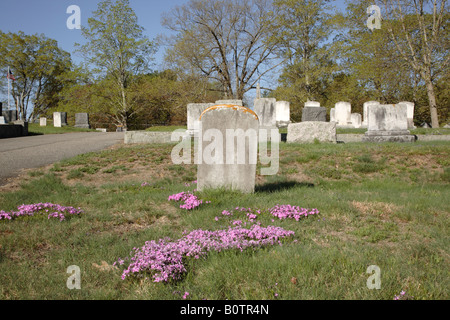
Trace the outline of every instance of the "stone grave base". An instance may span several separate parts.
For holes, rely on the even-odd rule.
[[[365,133],[365,134],[362,138],[363,143],[364,142],[414,142],[416,141],[416,137],[415,135],[411,135],[409,131],[369,131]]]

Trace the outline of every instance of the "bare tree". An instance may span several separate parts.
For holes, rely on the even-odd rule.
[[[177,7],[163,17],[162,25],[175,32],[175,36],[169,39],[170,47],[167,52],[166,59],[181,68],[199,73],[220,83],[226,97],[241,99],[247,91],[254,88],[259,80],[282,63],[276,56],[277,44],[267,41],[271,31],[268,13],[273,9],[271,0],[191,0],[188,4]]]
[[[413,69],[420,75],[426,86],[431,117],[431,123],[433,128],[439,128],[439,123],[437,109],[436,96],[434,88],[434,81],[443,73],[448,71],[450,42],[448,33],[449,11],[447,0],[383,0],[385,12],[383,17],[388,26],[388,30],[392,39],[395,43],[397,49],[403,59],[408,62]]]

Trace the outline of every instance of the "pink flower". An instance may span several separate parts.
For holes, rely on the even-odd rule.
[[[183,299],[186,299],[189,294],[189,292],[185,292],[183,296]]]

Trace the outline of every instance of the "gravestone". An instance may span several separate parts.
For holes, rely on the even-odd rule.
[[[215,101],[216,106],[217,105],[222,104],[227,104],[234,105],[243,106],[243,101],[241,100],[234,99],[236,100],[230,99],[232,100],[219,100]]]
[[[362,125],[363,127],[367,127],[368,125],[368,109],[370,105],[377,105],[381,104],[377,101],[368,101],[363,104],[363,118]]]
[[[62,117],[61,112],[54,112],[53,115],[53,126],[56,127],[61,127],[62,125]]]
[[[330,122],[336,122],[335,113],[335,108],[331,108],[330,111]]]
[[[445,125],[444,124],[443,128],[450,128],[450,123],[449,123]]]
[[[202,112],[208,108],[214,105],[214,103],[189,103],[187,106],[187,132],[192,136],[196,135],[198,132],[198,126],[199,118]]]
[[[75,127],[80,128],[85,128],[90,129],[89,118],[89,117],[88,113],[76,113],[75,116]]]
[[[240,191],[246,193],[250,193],[254,192],[255,184],[257,155],[258,151],[258,137],[259,121],[258,116],[250,109],[242,106],[216,105],[205,110],[200,116],[201,122],[198,141],[199,145],[196,163],[198,164],[197,175],[197,189],[200,191],[210,188],[222,188]]]
[[[351,113],[351,122],[353,127],[356,128],[360,128],[362,124],[361,118],[361,114],[357,113]]]
[[[302,110],[302,122],[309,121],[321,121],[325,122],[326,120],[327,111],[325,107],[320,107],[320,103],[315,101],[308,101],[304,104],[304,108]]]
[[[304,143],[325,142],[336,143],[336,122],[310,121],[288,124],[287,143]]]
[[[0,124],[6,124],[6,121],[4,117],[2,116],[0,116]]]
[[[47,124],[47,118],[42,118],[42,116],[39,120],[40,122],[40,126],[46,126]]]
[[[276,125],[278,128],[282,128],[287,127],[290,122],[290,103],[286,101],[276,101],[275,106],[276,121]]]
[[[351,104],[347,102],[342,102],[342,101],[335,104],[335,118],[338,126],[351,126]]]
[[[61,126],[65,126],[69,125],[67,123],[67,112],[61,112]]]
[[[408,129],[412,129],[416,128],[414,125],[414,120],[413,122],[414,114],[414,104],[413,102],[403,101],[398,104],[406,104],[407,106],[407,113]]]
[[[260,135],[259,137],[261,141],[267,141],[271,140],[271,136],[270,132],[274,129],[278,129],[276,125],[276,98],[263,98],[259,99],[254,99],[254,111],[259,119],[259,127],[266,130],[266,135]]]
[[[368,142],[415,142],[415,136],[410,134],[408,129],[407,114],[407,104],[387,105],[381,105],[371,105],[368,109],[368,130],[362,140]]]
[[[15,110],[3,110],[2,115],[5,118],[5,122],[8,123],[16,121],[18,119],[17,115],[17,111]]]

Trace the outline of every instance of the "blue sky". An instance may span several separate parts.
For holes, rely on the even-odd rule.
[[[73,54],[74,47],[74,43],[84,43],[84,39],[81,35],[81,30],[67,28],[66,22],[70,15],[65,12],[70,5],[76,5],[80,7],[81,13],[81,24],[87,27],[87,20],[96,9],[100,0],[10,0],[12,1],[0,0],[0,30],[3,32],[14,32],[22,31],[26,34],[32,34],[41,33],[50,38],[57,40],[60,48]],[[177,5],[181,5],[188,2],[188,0],[130,0],[131,6],[138,16],[138,23],[145,28],[146,35],[152,40],[159,34],[168,32],[169,31],[161,26],[161,17],[164,12],[168,12]],[[162,60],[163,54],[163,49],[160,49],[155,57],[158,64]],[[77,57],[73,56],[74,61],[78,61]]]

